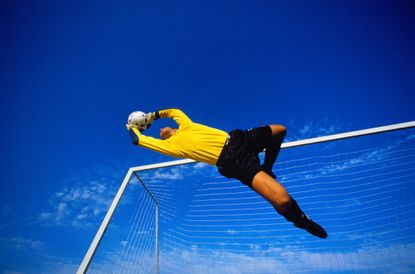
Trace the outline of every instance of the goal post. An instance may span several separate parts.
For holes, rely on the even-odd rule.
[[[96,251],[103,237],[117,207],[126,189],[131,178],[134,176],[139,179],[140,182],[155,203],[157,208],[156,212],[156,216],[157,230],[158,228],[158,204],[156,199],[152,193],[146,188],[144,183],[137,174],[137,172],[149,170],[166,167],[176,166],[188,164],[195,162],[195,161],[187,159],[178,160],[161,163],[146,165],[137,167],[133,167],[129,169],[108,210],[95,236],[88,249],[86,254],[83,259],[77,271],[77,274],[86,273]],[[155,266],[155,273],[158,273],[158,251],[156,251]],[[158,248],[158,239],[156,239],[156,248]]]
[[[154,220],[148,221],[148,226],[151,227],[151,237],[155,237],[151,247],[146,246],[146,250],[154,249],[154,258],[151,259],[154,265],[154,273],[159,273],[159,206],[158,197],[147,186],[145,182],[140,176],[142,172],[187,165],[197,163],[193,160],[185,159],[130,168],[127,173],[108,210],[78,269],[77,274],[86,273],[114,215],[132,179],[137,179],[146,193],[154,207],[154,213],[148,213],[148,217],[153,216]],[[222,235],[216,236],[222,224],[218,219],[212,227],[212,229],[197,229],[199,220],[199,216],[201,212],[208,213],[210,217],[219,219],[219,214],[215,214],[212,208],[198,209],[203,204],[194,204],[192,210],[196,213],[188,215],[193,218],[193,223],[188,223],[178,230],[173,232],[169,231],[165,232],[170,238],[166,240],[166,245],[173,249],[179,247],[197,246],[202,244],[196,240],[191,239],[199,239],[197,233],[204,234],[211,232],[215,234],[214,236],[203,236],[211,240],[207,240],[203,243],[205,246],[218,245],[212,239],[221,239]],[[291,142],[282,144],[283,149],[293,148],[358,137],[414,128],[415,126],[415,121],[409,122],[338,134],[337,134]],[[220,200],[215,198],[215,194],[209,193],[207,194],[203,193],[196,194],[194,200],[197,201],[208,198],[213,201]],[[237,235],[249,232],[227,227],[227,235]],[[191,227],[197,236],[186,234]],[[237,213],[229,217],[234,219],[235,222],[239,221]],[[238,245],[234,243],[226,243],[235,247],[231,250],[236,250]],[[266,223],[258,223],[257,227],[266,226]],[[223,209],[225,213],[236,209]],[[139,208],[143,208],[151,204],[144,204]],[[239,239],[244,239],[249,236],[240,236]],[[175,239],[178,241],[173,244],[170,240]],[[257,269],[256,266],[252,266],[253,272]],[[144,231],[138,231],[142,234],[148,233]],[[246,245],[256,245],[252,243],[246,243]],[[209,224],[204,224],[205,227],[209,227]],[[138,233],[136,230],[130,233]],[[219,246],[217,252],[221,252]],[[190,250],[188,256],[192,256]],[[208,256],[207,253],[200,256]],[[263,230],[257,229],[258,233]],[[374,175],[367,175],[368,178]],[[216,203],[220,207],[221,203]],[[136,218],[136,223],[140,218]],[[245,227],[250,227],[246,223]],[[263,214],[262,213],[252,213],[254,214]],[[277,248],[273,246],[269,248]],[[269,237],[265,235],[262,237]],[[358,170],[357,173],[362,171]],[[232,253],[226,253],[232,255]]]
[[[142,180],[135,171],[134,174],[141,184],[147,193],[148,193],[155,204],[155,258],[154,262],[155,266],[154,269],[154,273],[157,274],[159,273],[159,252],[158,248],[159,248],[158,242],[158,238],[159,232],[158,234],[159,226],[159,221],[158,223],[159,215],[159,208],[157,199],[155,197]]]

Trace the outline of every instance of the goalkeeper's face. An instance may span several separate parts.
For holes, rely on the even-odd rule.
[[[165,127],[160,129],[160,135],[161,139],[165,140],[171,137],[175,133],[177,129],[175,129],[171,127]]]

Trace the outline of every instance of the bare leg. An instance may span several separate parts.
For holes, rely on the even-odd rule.
[[[289,204],[291,199],[288,193],[284,187],[278,182],[266,173],[262,171],[256,174],[253,180],[252,184],[252,188],[259,194],[269,202],[277,211],[281,212],[286,211],[286,209]]]
[[[274,179],[264,171],[260,171],[260,172],[256,174],[252,182],[252,188],[272,205],[278,213],[285,217],[288,221],[293,222],[295,226],[300,228],[305,229],[310,233],[318,237],[322,238],[326,238],[327,234],[322,227],[317,224],[307,217],[302,211],[295,200],[289,195],[287,191],[279,182]]]
[[[265,172],[261,171],[262,172],[257,173],[253,180],[252,184],[252,188],[272,205],[278,213],[284,216],[288,220],[295,223],[301,222],[302,218],[302,212],[296,203],[288,193],[286,189],[277,181]]]

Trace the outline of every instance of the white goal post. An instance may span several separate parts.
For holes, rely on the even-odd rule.
[[[165,167],[169,167],[189,164],[191,163],[195,163],[195,161],[187,159],[179,160],[155,164],[133,167],[129,169],[104,218],[78,269],[77,274],[86,273],[93,257],[103,237],[108,226],[119,203],[130,180],[138,172]],[[374,134],[415,127],[415,121],[403,123],[355,131],[302,140],[284,143],[282,146],[283,149],[325,142]],[[158,227],[156,227],[155,243],[156,248],[155,261],[155,273],[158,273],[158,246],[157,242],[158,232]],[[150,191],[146,189],[156,205],[156,226],[158,225],[158,219],[157,200]],[[146,187],[139,177],[137,177],[143,185],[144,189]]]

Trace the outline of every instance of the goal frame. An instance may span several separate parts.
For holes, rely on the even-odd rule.
[[[140,166],[129,168],[126,175],[111,204],[103,220],[78,269],[77,274],[82,274],[86,272],[103,237],[116,209],[126,189],[131,178],[134,176],[140,181],[144,188],[156,205],[155,220],[155,266],[154,266],[156,274],[159,272],[158,265],[159,258],[158,245],[158,203],[156,198],[148,189],[144,183],[137,174],[139,172],[155,169],[189,164],[198,162],[190,159],[181,159],[183,160],[178,160]],[[401,123],[378,127],[330,135],[283,143],[280,148],[284,149],[308,145],[344,139],[393,131],[411,128],[415,127],[415,121],[411,121],[409,122]]]

